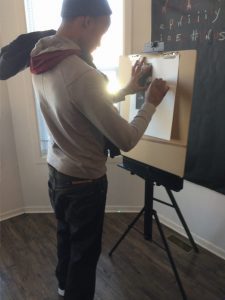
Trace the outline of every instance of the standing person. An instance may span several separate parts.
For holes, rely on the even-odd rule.
[[[57,220],[57,247],[58,261],[56,272],[59,285],[59,295],[65,295],[65,300],[93,300],[95,290],[96,268],[101,250],[101,243],[107,188],[106,167],[107,153],[106,149],[107,140],[123,151],[128,151],[136,145],[146,129],[157,106],[162,100],[168,89],[165,82],[160,79],[155,80],[147,90],[145,103],[131,123],[123,119],[113,105],[113,102],[122,100],[126,94],[134,93],[144,89],[137,83],[142,73],[143,61],[139,62],[133,67],[131,82],[117,95],[117,99],[107,93],[105,76],[94,67],[90,54],[98,46],[104,33],[109,29],[111,10],[106,0],[64,0],[62,8],[62,23],[55,35],[41,39],[36,45],[31,54],[31,69],[34,88],[40,103],[41,109],[49,130],[51,140],[47,159],[49,166],[49,195]]]

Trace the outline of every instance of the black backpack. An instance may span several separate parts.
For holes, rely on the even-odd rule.
[[[20,35],[13,41],[9,44],[0,49],[0,80],[5,80],[15,75],[26,68],[30,66],[30,54],[36,43],[42,38],[48,36],[54,35],[57,32],[54,30],[43,31],[33,32],[25,34]]]

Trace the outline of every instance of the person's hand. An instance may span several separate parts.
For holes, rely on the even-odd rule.
[[[151,84],[149,87],[146,92],[145,101],[146,101],[153,104],[156,107],[160,104],[165,96],[169,89],[166,82],[162,79],[155,79]]]
[[[145,91],[147,89],[148,85],[146,86],[142,86],[139,81],[142,77],[144,74],[148,73],[152,70],[152,66],[145,66],[145,62],[146,58],[144,56],[141,60],[137,60],[132,68],[132,72],[130,81],[128,83],[124,88],[123,90],[125,91],[126,95],[134,94],[141,91]]]

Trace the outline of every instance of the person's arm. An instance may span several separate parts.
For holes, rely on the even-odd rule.
[[[147,89],[148,85],[141,85],[140,80],[143,76],[147,75],[147,79],[148,78],[148,74],[152,73],[152,67],[150,66],[145,67],[145,58],[144,56],[141,60],[137,60],[135,64],[132,66],[131,77],[129,81],[125,87],[124,87],[115,94],[113,96],[113,102],[116,103],[123,101],[124,101],[126,96],[129,95],[144,91]]]
[[[105,88],[104,80],[101,75],[94,71],[89,71],[77,81],[73,83],[69,86],[69,93],[74,105],[100,132],[119,148],[124,151],[129,151],[136,145],[144,133],[156,109],[155,107],[161,102],[165,94],[168,90],[164,81],[159,81],[153,82],[152,86],[146,93],[146,100],[142,107],[134,119],[129,123],[119,115],[118,111],[115,108],[110,100],[110,95],[106,92]]]
[[[31,51],[34,47],[38,40],[46,36],[54,35],[56,31],[54,30],[47,30],[49,31],[30,32],[32,33],[23,34],[19,36],[13,41],[8,45],[0,49],[0,80],[5,80],[15,75],[26,68],[30,65],[30,55]]]
[[[116,93],[112,95],[112,99],[114,104],[124,101],[126,96],[130,94],[127,93],[127,90],[123,88],[123,89],[120,90]]]

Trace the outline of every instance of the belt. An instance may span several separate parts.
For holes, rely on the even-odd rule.
[[[49,174],[53,176],[57,179],[57,178],[61,180],[65,179],[66,181],[70,180],[70,182],[74,185],[76,184],[91,183],[97,182],[101,180],[107,176],[105,175],[104,175],[99,178],[95,179],[79,178],[64,174],[58,171],[52,166],[49,164],[48,163],[49,170]]]

